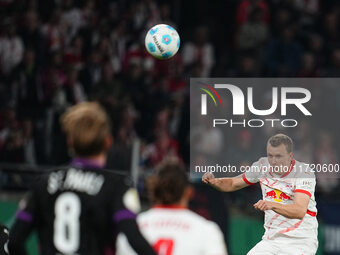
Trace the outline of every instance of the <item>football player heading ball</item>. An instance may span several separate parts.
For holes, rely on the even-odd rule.
[[[202,181],[221,191],[229,192],[238,190],[258,182],[261,184],[263,199],[254,204],[254,208],[264,212],[265,216],[264,226],[266,230],[261,240],[254,248],[249,251],[248,255],[279,254],[298,254],[311,255],[316,253],[318,245],[317,233],[318,223],[316,217],[317,212],[314,192],[316,183],[314,173],[309,169],[307,164],[295,160],[293,156],[293,143],[290,137],[283,134],[279,134],[270,137],[267,143],[267,157],[263,157],[253,164],[250,170],[234,178],[215,178],[213,174],[208,172],[203,175]]]

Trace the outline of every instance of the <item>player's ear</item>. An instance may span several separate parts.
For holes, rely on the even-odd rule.
[[[73,138],[71,136],[67,136],[67,145],[70,147],[74,146],[73,145]]]
[[[73,138],[69,136],[68,138],[67,136],[67,142],[68,152],[69,156],[74,157],[75,155],[74,149],[73,147],[74,143]]]
[[[105,145],[104,143],[105,149],[106,151],[110,149],[113,143],[113,137],[112,135],[108,135],[105,139]]]
[[[68,147],[72,149],[74,144],[74,141],[72,137],[70,136],[68,136],[67,139],[67,143]]]
[[[190,200],[194,197],[194,193],[195,193],[194,189],[191,185],[185,188],[187,189],[184,190],[184,194],[185,198],[189,201]]]

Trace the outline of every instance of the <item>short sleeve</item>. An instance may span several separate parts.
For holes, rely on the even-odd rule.
[[[140,210],[140,203],[137,191],[129,185],[129,181],[126,179],[122,179],[115,183],[115,199],[113,199],[112,209],[112,213],[113,221],[117,223],[123,220],[130,219],[136,219],[136,215]]]
[[[309,196],[310,198],[314,194],[316,182],[315,175],[309,171],[307,171],[302,174],[302,175],[297,177],[295,191],[295,193],[303,193]]]
[[[213,222],[208,222],[207,226],[205,230],[204,246],[204,253],[202,254],[209,255],[226,255],[227,251],[225,241],[223,235],[223,234],[217,224]]]
[[[259,182],[260,178],[262,175],[262,169],[266,159],[262,158],[255,162],[248,168],[246,170],[242,175],[243,180],[249,185],[255,184],[255,183]]]

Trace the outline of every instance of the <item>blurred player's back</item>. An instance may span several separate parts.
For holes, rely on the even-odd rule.
[[[163,166],[158,173],[149,183],[150,194],[151,198],[156,204],[153,208],[141,214],[136,218],[141,231],[150,244],[151,243],[159,255],[181,255],[185,254],[206,255],[223,255],[227,254],[225,245],[223,235],[216,223],[209,221],[187,209],[187,205],[192,193],[192,189],[189,184],[188,178],[184,170],[179,165],[171,163]],[[124,235],[120,234],[117,240],[117,255],[131,255],[136,253],[131,250]]]
[[[48,255],[72,254],[85,255],[114,254],[115,236],[118,231],[125,233],[134,249],[140,254],[156,255],[152,248],[139,232],[135,219],[139,204],[137,192],[131,188],[124,177],[102,169],[105,164],[107,152],[112,140],[108,117],[103,109],[97,103],[82,103],[71,108],[63,115],[62,120],[63,127],[67,134],[69,146],[74,152],[76,156],[69,167],[62,167],[42,177],[38,183],[34,185],[28,195],[19,205],[20,209],[17,214],[17,218],[10,232],[9,245],[9,250],[12,255],[18,255],[27,254],[25,250],[25,241],[32,230],[37,229],[39,238],[41,254]]]
[[[160,254],[169,254],[173,255],[188,254],[202,255],[211,254],[225,254],[225,248],[223,236],[216,223],[209,221],[185,208],[173,206],[165,207],[157,207],[157,206],[145,212],[140,214],[137,219],[138,224],[143,234],[149,242],[153,244],[154,249]],[[126,238],[120,235],[118,239],[123,244],[119,244],[117,252],[118,255],[129,254],[136,254],[128,247]]]
[[[33,192],[31,192],[22,209],[18,214],[18,218],[28,221],[33,220],[38,232],[40,243],[40,249],[42,254],[54,254],[58,252],[66,254],[72,254],[76,252],[92,255],[99,254],[104,254],[104,250],[113,246],[113,234],[116,228],[113,216],[121,210],[125,210],[121,200],[121,194],[123,194],[128,190],[128,186],[124,184],[122,177],[102,170],[94,170],[85,165],[82,167],[73,167],[57,170],[41,180]],[[39,204],[44,204],[44,210],[39,210]]]

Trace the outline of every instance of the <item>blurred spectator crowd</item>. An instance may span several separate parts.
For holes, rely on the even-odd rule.
[[[166,157],[176,157],[189,164],[189,77],[340,77],[340,2],[333,0],[267,0],[193,1],[119,0],[115,1],[105,0],[0,0],[0,162],[23,163],[34,165],[54,165],[66,163],[69,158],[64,135],[59,126],[59,117],[70,105],[87,100],[97,100],[106,108],[112,119],[115,144],[111,150],[109,160],[116,169],[128,169],[130,163],[131,143],[136,136],[142,140],[141,157],[143,167],[153,168]],[[302,122],[293,137],[299,145],[296,152],[303,161],[316,162],[338,162],[340,141],[337,133],[338,121],[334,121],[334,128],[314,125],[321,120]],[[148,55],[144,48],[144,37],[147,30],[157,23],[170,24],[177,29],[183,42],[179,53],[172,60],[163,61],[157,60]],[[252,156],[268,137],[266,130],[257,131],[241,130],[231,134],[228,148],[217,145],[220,139],[215,135],[209,136],[216,139],[217,149],[225,149],[229,157],[245,164],[257,159]],[[335,120],[340,111],[340,90],[336,86],[329,90],[317,89],[318,96],[326,104],[332,104],[332,116]],[[333,185],[319,186],[322,192],[330,193],[339,187],[337,179]],[[335,99],[329,102],[328,96]]]

